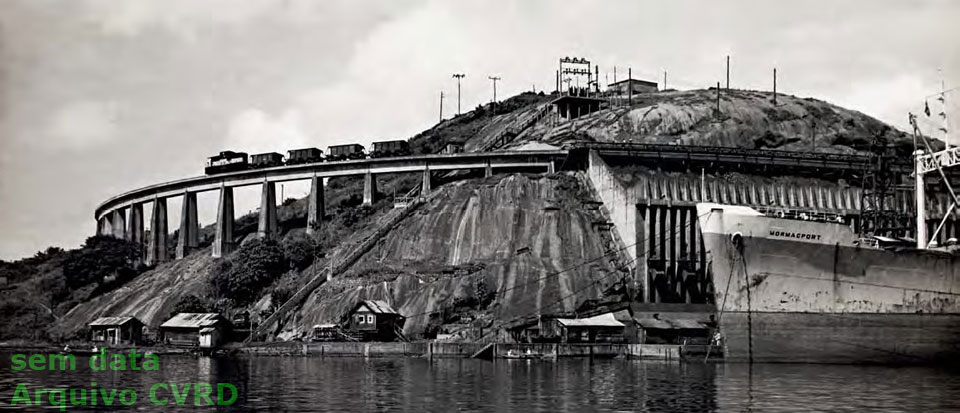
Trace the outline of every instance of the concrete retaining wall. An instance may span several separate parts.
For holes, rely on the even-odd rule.
[[[298,343],[292,342],[251,345],[241,349],[244,353],[275,356],[300,355],[334,357],[402,357],[467,358],[483,347],[485,343],[463,343],[421,342],[415,343],[351,342]],[[549,357],[619,357],[670,360],[680,360],[680,350],[678,345],[626,344],[573,344],[541,343],[535,344],[499,343],[494,346],[494,354],[499,358],[503,358],[510,351],[523,354],[527,351]]]
[[[589,154],[589,165],[587,171],[587,176],[603,204],[614,225],[614,232],[624,247],[635,244],[637,237],[636,231],[637,199],[636,191],[634,186],[625,185],[614,175],[613,171],[596,152],[591,150]],[[635,266],[637,255],[636,248],[626,248],[630,261],[631,267]]]

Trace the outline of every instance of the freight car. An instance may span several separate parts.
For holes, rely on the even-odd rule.
[[[251,156],[250,163],[250,167],[256,169],[261,168],[265,168],[283,165],[283,156],[278,153],[263,153],[261,154],[255,154]]]
[[[314,148],[306,148],[302,149],[290,150],[287,157],[286,165],[292,165],[322,162],[323,160],[323,153],[320,149]]]
[[[362,159],[366,158],[365,149],[362,145],[356,144],[348,144],[344,145],[340,145],[330,146],[328,149],[327,161],[336,161],[352,159]]]
[[[248,169],[248,154],[241,152],[223,151],[216,155],[208,158],[205,170],[205,173],[209,175],[214,174],[239,171]]]
[[[400,156],[406,156],[410,155],[409,145],[406,141],[400,140],[395,140],[393,141],[382,141],[373,143],[373,149],[370,153],[371,158],[391,157]]]

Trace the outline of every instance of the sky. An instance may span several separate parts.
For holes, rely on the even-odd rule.
[[[583,56],[598,65],[602,76],[610,80],[615,66],[621,80],[629,67],[635,77],[661,82],[665,70],[669,88],[704,88],[724,79],[725,56],[731,55],[731,87],[769,90],[772,85],[772,68],[778,68],[778,91],[822,100],[860,111],[906,130],[906,113],[931,93],[960,84],[960,2],[951,0],[730,1],[348,0],[1,0],[0,5],[0,259],[17,259],[52,245],[73,249],[95,232],[94,208],[110,196],[146,185],[202,174],[204,158],[224,149],[260,152],[409,137],[437,123],[439,94],[445,92],[444,117],[456,113],[456,82],[450,75],[463,72],[462,106],[465,111],[492,99],[491,76],[499,76],[498,98],[530,90],[552,90],[559,57]],[[200,194],[201,224],[211,223],[216,195]],[[256,188],[238,196],[238,214],[256,207]],[[170,228],[177,228],[179,208],[171,203]],[[306,190],[290,185],[287,197]]]

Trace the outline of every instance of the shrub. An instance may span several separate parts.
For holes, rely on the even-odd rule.
[[[228,298],[240,305],[246,305],[257,299],[262,290],[287,270],[288,263],[284,255],[284,250],[277,241],[268,239],[256,239],[243,245],[239,251],[229,259],[220,262],[214,269],[212,281],[215,292],[222,298]]]
[[[182,297],[180,299],[175,305],[172,314],[183,313],[205,313],[211,311],[208,305],[195,295],[190,294]]]
[[[299,234],[285,238],[282,243],[285,258],[288,262],[291,268],[298,270],[303,270],[313,263],[317,244],[313,238],[305,234]]]

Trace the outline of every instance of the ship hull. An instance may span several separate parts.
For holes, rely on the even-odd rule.
[[[957,360],[960,352],[960,314],[958,260],[954,255],[940,252],[911,250],[891,251],[861,246],[851,228],[838,223],[803,221],[764,216],[748,208],[703,204],[697,206],[701,230],[716,294],[718,317],[727,357],[734,361],[776,362],[923,364]]]
[[[863,364],[957,364],[960,351],[960,315],[946,314],[813,313],[761,312],[728,312],[723,315],[720,325],[724,338],[724,359],[733,362]]]

